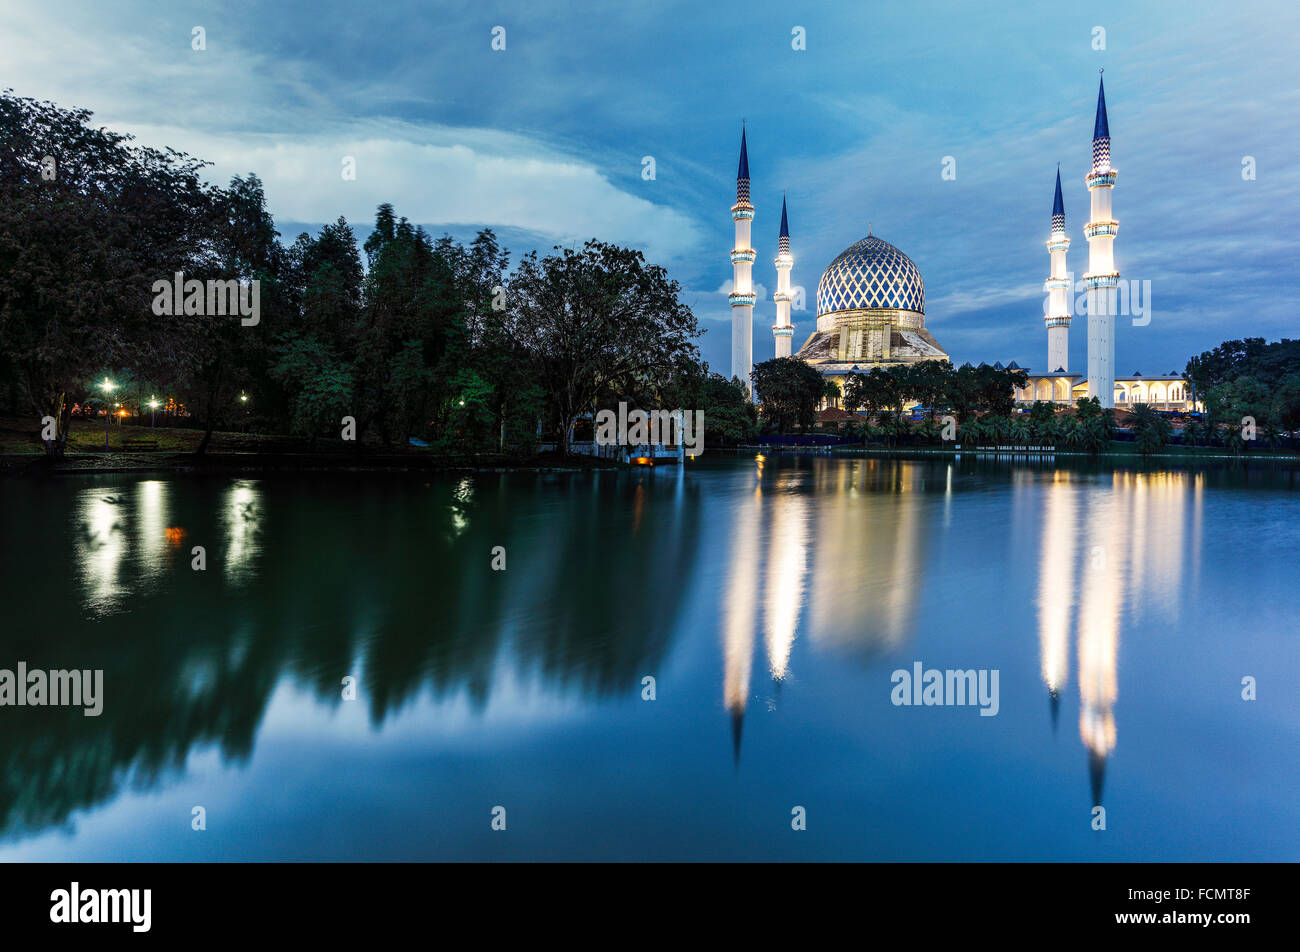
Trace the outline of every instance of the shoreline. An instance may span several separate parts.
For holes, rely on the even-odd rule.
[[[121,453],[70,454],[56,461],[41,454],[0,454],[0,478],[148,473],[193,474],[283,473],[366,474],[509,472],[570,473],[643,469],[581,456],[571,458],[541,457],[530,459],[432,457],[401,453],[352,454],[330,453],[219,453],[196,457],[190,453]],[[1141,454],[1104,452],[1095,455],[1073,450],[1050,451],[1006,449],[965,450],[930,447],[893,447],[751,445],[711,450],[701,459],[755,453],[828,457],[975,458],[998,461],[1049,462],[1063,456],[1073,463],[1084,461],[1139,464],[1154,461],[1185,464],[1266,463],[1300,467],[1300,455],[1180,453]]]
[[[419,473],[494,472],[576,472],[622,468],[615,466],[585,461],[580,457],[573,461],[541,457],[530,460],[519,460],[431,457],[403,454],[279,453],[272,454],[220,453],[196,457],[190,453],[150,453],[69,454],[57,460],[39,454],[0,454],[0,476],[27,477],[149,473],[189,474],[270,473]]]

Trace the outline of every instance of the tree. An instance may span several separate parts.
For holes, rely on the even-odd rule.
[[[804,361],[793,357],[765,360],[754,367],[751,376],[754,389],[761,401],[761,415],[777,433],[786,432],[796,423],[806,429],[814,422],[817,405],[825,394],[825,382],[820,372]]]
[[[974,372],[976,389],[979,405],[995,416],[1002,417],[1009,417],[1015,409],[1015,391],[1027,385],[1029,379],[1023,370],[1010,370],[995,368],[982,363]]]
[[[46,446],[48,455],[62,455],[66,440],[71,398],[85,397],[91,376],[105,367],[140,368],[149,373],[181,361],[195,323],[191,316],[152,314],[152,283],[182,270],[188,276],[206,277],[218,266],[213,241],[220,191],[201,182],[198,173],[205,163],[173,151],[164,152],[132,145],[129,136],[91,127],[89,110],[64,110],[51,103],[16,97],[7,89],[0,97],[0,352],[37,417],[54,417],[57,437]]]
[[[185,353],[174,369],[191,413],[203,421],[204,435],[196,453],[203,455],[219,422],[238,409],[237,394],[253,389],[258,404],[267,391],[262,387],[274,358],[269,339],[290,312],[282,304],[280,278],[285,266],[285,252],[266,206],[262,182],[252,172],[245,178],[234,176],[228,189],[219,196],[216,208],[218,216],[213,236],[221,278],[258,282],[258,324],[247,327],[239,320],[208,317],[193,323]]]
[[[953,372],[951,366],[947,361],[929,360],[907,366],[906,387],[908,398],[917,400],[926,409],[929,420],[933,422],[938,412],[948,408],[946,400],[950,378]]]
[[[539,259],[535,252],[523,258],[507,284],[508,332],[519,344],[531,373],[547,393],[560,434],[562,452],[568,455],[570,430],[578,415],[589,410],[598,394],[609,388],[620,392],[665,385],[682,357],[697,358],[698,352],[693,340],[699,333],[697,322],[689,308],[678,300],[680,288],[661,267],[646,264],[642,253],[591,239],[580,250],[555,248],[559,253]]]
[[[757,407],[749,398],[748,390],[738,378],[728,380],[720,374],[710,371],[708,364],[686,361],[660,396],[659,405],[667,409],[682,409],[687,412],[698,411],[703,413],[705,445],[733,445],[751,442],[757,436],[758,424]]]
[[[966,364],[956,370],[949,373],[942,392],[945,404],[953,410],[959,424],[964,423],[971,419],[980,404],[980,386],[976,370],[971,364]]]
[[[1099,397],[1080,397],[1076,402],[1076,412],[1073,444],[1094,455],[1107,448],[1112,440],[1115,428],[1113,410],[1101,407]]]
[[[1030,409],[1028,421],[1030,432],[1034,439],[1046,442],[1054,439],[1057,407],[1054,402],[1036,400]]]
[[[1158,452],[1166,446],[1172,433],[1172,427],[1167,418],[1159,414],[1152,405],[1138,402],[1130,407],[1131,426],[1138,450],[1144,456]]]

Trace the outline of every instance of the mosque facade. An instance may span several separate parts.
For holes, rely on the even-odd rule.
[[[1024,367],[1030,382],[1015,393],[1017,402],[1044,400],[1069,405],[1080,397],[1097,397],[1103,407],[1122,407],[1143,401],[1161,409],[1184,410],[1197,408],[1188,387],[1178,372],[1145,377],[1137,371],[1127,377],[1115,375],[1115,337],[1119,278],[1113,251],[1118,227],[1111,200],[1118,172],[1111,164],[1110,137],[1103,82],[1099,86],[1091,154],[1091,167],[1084,180],[1090,196],[1090,217],[1083,230],[1088,246],[1088,269],[1081,277],[1087,305],[1087,376],[1069,371],[1069,335],[1072,322],[1072,288],[1066,260],[1069,247],[1060,174],[1058,168],[1047,249],[1050,257],[1046,322],[1047,342],[1045,369],[1035,373]],[[924,279],[917,265],[897,247],[869,231],[867,235],[836,256],[821,275],[816,292],[816,328],[793,356],[808,363],[842,387],[851,373],[930,360],[949,361],[949,354],[926,327]],[[755,209],[751,202],[746,134],[743,130],[735,202],[731,210],[735,228],[735,243],[731,255],[734,273],[730,302],[732,309],[732,374],[748,384],[753,366],[754,252],[750,236]],[[776,321],[772,329],[777,357],[791,356],[794,329],[790,318],[792,256],[787,207],[783,197],[777,257]]]

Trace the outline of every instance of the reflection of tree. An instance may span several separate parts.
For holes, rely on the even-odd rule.
[[[464,691],[481,706],[505,657],[518,669],[535,669],[552,688],[602,693],[628,690],[663,660],[681,603],[677,588],[692,575],[699,525],[697,496],[667,473],[589,477],[478,477],[469,496],[458,483],[367,479],[354,482],[181,480],[147,496],[94,483],[71,508],[64,533],[48,533],[46,513],[66,501],[67,486],[10,485],[9,538],[48,539],[38,558],[4,546],[0,567],[12,590],[34,593],[30,599],[15,599],[4,666],[104,669],[104,707],[100,717],[85,717],[80,709],[4,707],[5,731],[0,736],[0,834],[14,835],[64,823],[73,812],[105,802],[127,784],[153,785],[183,768],[195,748],[214,744],[228,761],[248,758],[273,691],[286,676],[330,708],[341,703],[341,677],[365,672],[360,694],[377,724],[425,690],[438,700]],[[50,597],[49,565],[75,565],[68,597]],[[183,530],[183,543],[158,546],[150,534],[157,528]],[[208,571],[190,571],[190,546],[207,545]],[[111,491],[124,498],[111,512],[86,518]],[[490,571],[491,548],[507,547],[507,571]],[[634,532],[631,501],[641,508]]]

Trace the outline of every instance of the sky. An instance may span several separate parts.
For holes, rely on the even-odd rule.
[[[747,123],[756,251],[755,362],[773,357],[774,267],[782,193],[788,197],[795,286],[806,288],[807,308],[793,312],[796,348],[814,330],[816,281],[835,255],[871,231],[913,258],[925,280],[927,327],[957,363],[1002,360],[1045,371],[1044,285],[1054,175],[1060,163],[1070,248],[1067,263],[1076,278],[1087,270],[1087,174],[1100,68],[1104,70],[1115,169],[1116,263],[1125,281],[1136,281],[1150,313],[1118,318],[1117,372],[1166,373],[1226,339],[1298,337],[1300,170],[1300,6],[1292,2],[1182,3],[714,3],[383,2],[231,0],[223,3],[0,0],[0,85],[22,95],[95,111],[95,122],[210,161],[213,182],[256,171],[285,242],[344,215],[363,241],[381,201],[431,232],[467,239],[481,226],[493,227],[514,256],[596,238],[638,248],[676,280],[704,330],[700,350],[714,369],[729,373],[732,220],[740,128]],[[1070,333],[1071,371],[1086,371],[1086,315],[1077,314]]]

